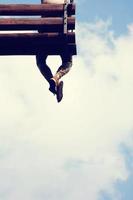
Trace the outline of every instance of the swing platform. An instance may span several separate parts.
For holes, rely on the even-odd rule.
[[[35,55],[40,52],[44,52],[45,54],[52,55],[60,55],[66,49],[72,56],[77,54],[76,48],[75,29],[75,3],[53,4],[43,4],[0,4],[0,55]]]

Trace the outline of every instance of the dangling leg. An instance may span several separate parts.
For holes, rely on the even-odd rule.
[[[49,89],[53,94],[56,94],[56,85],[54,80],[52,80],[53,75],[50,69],[47,65],[46,63],[47,55],[46,55],[42,53],[38,53],[36,56],[36,62],[39,69],[41,73],[48,82],[50,86]]]
[[[72,55],[68,54],[69,53],[65,53],[61,55],[62,61],[62,65],[61,65],[52,79],[56,82],[57,88],[57,101],[60,102],[62,100],[63,96],[63,81],[61,81],[59,82],[60,79],[69,72],[72,66]]]
[[[62,64],[59,68],[56,73],[53,77],[53,78],[56,82],[57,86],[58,84],[60,79],[69,72],[72,66],[72,56],[68,54],[63,54],[61,55],[62,63]]]

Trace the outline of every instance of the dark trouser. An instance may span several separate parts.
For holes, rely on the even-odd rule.
[[[39,69],[41,73],[50,84],[50,80],[53,76],[53,75],[50,69],[47,65],[46,63],[47,55],[40,53],[36,55],[36,62]]]
[[[46,55],[42,53],[38,53],[36,56],[36,62],[39,69],[42,74],[49,83],[50,83],[50,81],[52,77],[58,82],[60,78],[69,72],[72,66],[72,56],[67,53],[60,55],[62,60],[62,64],[57,71],[54,77],[49,67],[47,66],[46,61],[48,55]]]

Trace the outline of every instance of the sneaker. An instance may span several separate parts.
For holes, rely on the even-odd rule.
[[[56,83],[54,79],[50,79],[50,83],[49,81],[50,85],[49,89],[50,91],[51,92],[54,94],[57,94],[57,88]]]
[[[63,81],[59,82],[59,84],[57,86],[57,101],[60,102],[62,100],[63,96]]]

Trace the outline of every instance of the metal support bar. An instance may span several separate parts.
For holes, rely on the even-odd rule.
[[[64,0],[64,31],[63,29],[64,34],[67,34],[67,23],[68,25],[67,19],[68,15],[67,17],[67,10],[68,4],[68,0]]]
[[[0,2],[0,16],[39,16],[44,15],[46,17],[63,17],[64,13],[64,3],[60,4],[41,4],[1,4]],[[75,15],[75,5],[73,4],[68,4],[68,15]]]
[[[74,0],[70,0],[71,6],[74,2]],[[70,31],[73,32],[73,30]],[[69,16],[70,16],[70,15],[69,14]]]

